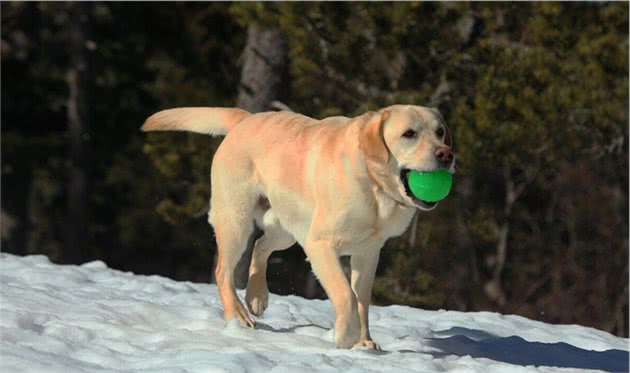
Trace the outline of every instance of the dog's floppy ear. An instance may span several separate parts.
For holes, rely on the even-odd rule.
[[[390,111],[376,112],[369,118],[363,126],[359,138],[359,146],[366,158],[366,159],[379,164],[387,164],[389,160],[389,150],[385,142],[383,134],[383,128],[385,123],[390,116]]]

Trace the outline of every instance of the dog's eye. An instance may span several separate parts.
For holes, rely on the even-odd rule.
[[[444,129],[441,127],[437,129],[436,132],[437,137],[441,138],[442,137],[444,136]]]
[[[415,130],[409,129],[403,133],[402,137],[409,138],[415,138],[417,134],[417,132]]]

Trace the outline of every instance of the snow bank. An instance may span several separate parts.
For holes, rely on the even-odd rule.
[[[0,372],[108,372],[112,371],[153,372],[310,372],[378,372],[436,371],[479,372],[574,371],[578,368],[591,370],[628,371],[628,340],[595,329],[572,325],[551,325],[519,317],[486,312],[470,313],[446,311],[425,311],[403,306],[371,307],[370,318],[372,335],[385,351],[379,352],[364,350],[336,350],[333,341],[334,314],[330,302],[271,294],[269,307],[255,330],[243,328],[234,321],[227,323],[222,318],[222,309],[215,286],[175,281],[157,276],[141,276],[108,269],[104,263],[97,261],[78,266],[52,265],[45,256],[21,257],[0,253],[0,327],[1,333]]]

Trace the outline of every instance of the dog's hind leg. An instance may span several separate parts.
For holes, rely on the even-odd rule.
[[[249,276],[246,293],[246,301],[249,311],[256,316],[260,316],[266,310],[268,303],[268,289],[266,277],[267,263],[268,258],[274,251],[283,250],[289,247],[295,243],[295,239],[279,225],[265,226],[265,234],[256,241],[249,270]],[[266,214],[274,214],[270,209]]]
[[[255,326],[255,322],[250,316],[236,294],[234,282],[234,274],[236,265],[246,249],[247,242],[254,229],[254,212],[256,195],[251,186],[246,183],[238,183],[228,175],[216,173],[212,178],[213,190],[209,220],[214,228],[216,237],[218,254],[216,270],[216,280],[219,292],[224,308],[224,316],[226,320],[236,318],[244,325]]]
[[[231,224],[215,224],[215,231],[217,243],[218,257],[218,262],[216,268],[216,279],[219,292],[224,308],[224,318],[228,320],[236,318],[244,325],[248,325],[254,327],[255,323],[239,300],[235,290],[234,281],[234,271],[236,266],[246,247],[247,239],[254,227],[245,230],[242,226],[238,228]]]

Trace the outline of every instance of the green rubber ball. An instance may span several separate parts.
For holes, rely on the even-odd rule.
[[[442,200],[448,195],[452,186],[452,175],[446,169],[440,169],[434,171],[426,172],[410,171],[408,177],[409,188],[415,197],[427,202],[436,202]]]

